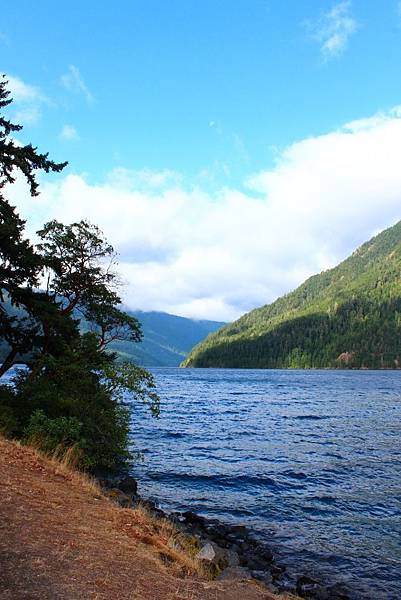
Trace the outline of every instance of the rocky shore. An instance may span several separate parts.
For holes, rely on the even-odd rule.
[[[278,562],[271,548],[257,539],[244,525],[229,525],[214,519],[205,518],[190,511],[181,513],[175,512],[166,513],[152,501],[143,498],[139,495],[137,481],[130,475],[102,475],[97,478],[107,496],[123,507],[134,507],[140,504],[144,506],[154,515],[171,520],[185,533],[193,537],[197,542],[199,549],[197,557],[217,580],[254,579],[261,581],[270,590],[275,593],[292,593],[308,600],[352,600],[350,593],[341,583],[329,585],[305,574],[295,578],[290,575],[285,565]]]
[[[64,462],[47,457],[32,447],[24,446],[0,436],[0,521],[1,525],[0,546],[0,600],[75,600],[80,599],[117,600],[279,600],[278,596],[271,593],[265,587],[250,579],[234,579],[218,580],[209,577],[203,563],[194,556],[202,549],[196,538],[179,530],[174,523],[149,512],[141,507],[122,508],[107,498],[96,482]],[[133,505],[135,493],[109,490],[113,498]],[[295,600],[292,595],[284,595],[281,600]],[[126,481],[127,487],[133,489],[133,482]]]

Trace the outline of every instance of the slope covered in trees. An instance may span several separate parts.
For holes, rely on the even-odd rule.
[[[210,336],[193,350],[182,365],[188,367],[285,368],[321,368],[326,367],[349,368],[399,368],[401,364],[401,220],[361,246],[349,257],[336,267],[311,277],[294,291],[270,304],[250,312]]]
[[[137,364],[148,367],[153,366],[160,366],[177,367],[195,345],[202,341],[208,334],[222,327],[225,323],[205,320],[196,320],[160,312],[127,311],[129,315],[139,320],[141,324],[143,333],[143,340],[137,344],[130,341],[121,341],[115,342],[110,346],[122,358],[129,360],[133,359]]]
[[[144,367],[178,367],[194,346],[206,338],[208,334],[215,331],[224,326],[224,322],[204,320],[197,320],[155,311],[126,310],[126,314],[140,322],[143,335],[141,341],[123,340],[115,340],[109,344],[109,349],[117,354],[119,361],[123,360],[132,361]],[[5,298],[4,306],[10,316],[23,317],[23,310],[14,306]],[[80,325],[83,332],[92,330],[92,326],[78,312],[74,315],[80,320]],[[8,345],[0,340],[0,362],[4,361],[8,353]]]

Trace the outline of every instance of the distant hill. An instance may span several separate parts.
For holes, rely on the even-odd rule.
[[[127,314],[136,317],[141,324],[144,337],[141,343],[127,342],[113,342],[108,348],[117,352],[124,359],[133,360],[141,366],[165,366],[174,367],[179,366],[190,350],[210,333],[222,327],[226,323],[206,320],[198,320],[177,316],[162,312],[154,312],[132,311],[126,310]],[[6,344],[0,342],[0,362],[8,351]],[[6,300],[7,311],[12,314],[20,314],[22,310],[13,308]],[[88,325],[81,317],[81,326],[83,330],[88,330]]]
[[[162,312],[152,312],[132,311],[126,310],[128,314],[137,318],[141,323],[144,336],[142,343],[122,342],[116,342],[111,348],[119,353],[122,358],[131,359],[143,366],[179,366],[190,350],[210,333],[222,327],[225,323],[205,320],[198,320],[181,317]]]
[[[254,310],[213,334],[193,349],[182,365],[188,367],[288,368],[338,367],[347,368],[399,368],[401,364],[401,221],[367,242],[336,267],[310,278],[294,291],[270,304]]]

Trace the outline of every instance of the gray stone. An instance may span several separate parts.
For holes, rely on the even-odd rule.
[[[267,571],[256,570],[252,570],[251,573],[254,578],[259,580],[263,582],[265,584],[270,586],[271,585],[273,581],[271,573]]]
[[[231,550],[222,548],[215,543],[208,540],[202,547],[197,556],[198,559],[207,563],[215,565],[222,569],[229,567],[238,567],[240,562],[238,554]]]
[[[233,550],[227,549],[223,551],[229,568],[230,567],[238,567],[240,564],[239,556],[237,552]]]
[[[215,546],[216,545],[209,542],[203,546],[199,552],[196,557],[200,560],[203,560],[209,562],[214,562],[217,560],[216,549],[215,551]]]
[[[216,579],[220,581],[227,580],[247,580],[252,578],[251,574],[249,570],[243,567],[236,566],[234,567],[228,567],[219,574]]]

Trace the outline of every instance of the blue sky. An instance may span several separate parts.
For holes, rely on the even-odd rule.
[[[239,211],[234,229],[240,225],[242,210],[256,215],[261,207],[251,203],[255,196],[270,212],[272,205],[282,206],[284,222],[289,200],[285,195],[298,193],[285,187],[306,157],[298,158],[308,139],[317,141],[312,152],[324,153],[329,145],[318,146],[353,121],[360,123],[347,137],[360,140],[361,123],[380,113],[380,124],[389,117],[397,130],[401,95],[401,4],[395,0],[360,0],[334,2],[314,0],[210,0],[118,1],[111,3],[89,0],[64,3],[21,1],[3,4],[0,43],[3,72],[7,73],[16,101],[10,113],[25,125],[21,140],[32,141],[58,160],[69,160],[69,168],[60,176],[44,182],[44,200],[37,206],[20,202],[33,218],[55,216],[74,218],[74,214],[53,211],[57,199],[47,204],[57,184],[60,198],[66,185],[78,197],[83,185],[115,202],[122,220],[135,217],[142,227],[138,232],[133,223],[131,240],[117,236],[118,224],[108,230],[109,217],[97,212],[96,202],[75,214],[97,219],[120,250],[128,291],[134,277],[146,294],[127,291],[126,301],[135,307],[164,309],[183,314],[229,319],[282,293],[311,273],[335,263],[363,239],[400,216],[391,189],[388,212],[378,215],[384,199],[368,200],[361,163],[355,210],[367,203],[373,206],[369,217],[351,232],[336,218],[323,240],[309,229],[297,240],[306,239],[303,262],[299,257],[300,250],[286,246],[280,254],[289,257],[284,266],[267,245],[250,250],[249,238],[244,238],[242,255],[236,257],[222,230],[216,231],[215,218],[225,219],[229,210]],[[199,253],[186,273],[177,269],[190,255],[194,236],[183,237],[180,249],[167,241],[170,217],[175,222],[180,211],[186,215],[175,236],[197,224]],[[226,272],[234,279],[244,274],[236,269],[243,258],[254,275],[241,292],[220,288]],[[213,277],[193,273],[194,267],[206,255],[227,257]],[[170,291],[165,301],[150,292],[171,278],[183,302]],[[265,215],[266,240],[272,238],[279,208]],[[150,220],[154,211],[167,213],[159,231],[152,230]],[[279,177],[284,190],[276,201],[271,182]],[[350,206],[350,191],[339,190],[343,195],[338,207]],[[373,164],[384,165],[387,148],[383,147]],[[306,177],[300,176],[300,197],[308,197],[310,190],[301,188]],[[322,219],[326,224],[329,213],[322,195]],[[373,140],[378,124],[368,121]],[[161,272],[165,274],[149,279],[149,270]],[[328,177],[317,186],[322,190],[332,179]],[[287,172],[282,167],[284,161],[296,170]],[[250,204],[238,208],[245,195]],[[267,272],[260,273],[262,264],[268,264]],[[380,166],[376,179],[384,176]],[[296,229],[298,221],[287,226]]]
[[[5,4],[2,8],[4,40],[1,49],[3,69],[40,88],[53,104],[43,107],[43,115],[34,137],[60,158],[68,157],[72,169],[87,172],[92,180],[98,180],[114,165],[130,168],[171,169],[195,176],[204,169],[215,169],[220,183],[269,166],[274,158],[274,148],[280,148],[298,139],[328,131],[343,123],[398,103],[401,95],[401,18],[396,1],[355,0],[346,11],[357,27],[337,55],[323,57],[316,29],[324,27],[324,16],[337,4],[325,1],[276,0],[128,1],[110,3],[94,1],[71,1],[64,5],[43,0],[34,4],[28,0]],[[84,92],[68,92],[59,82],[73,64],[93,99],[87,102]],[[65,123],[75,128],[82,140],[72,150],[57,138]]]

